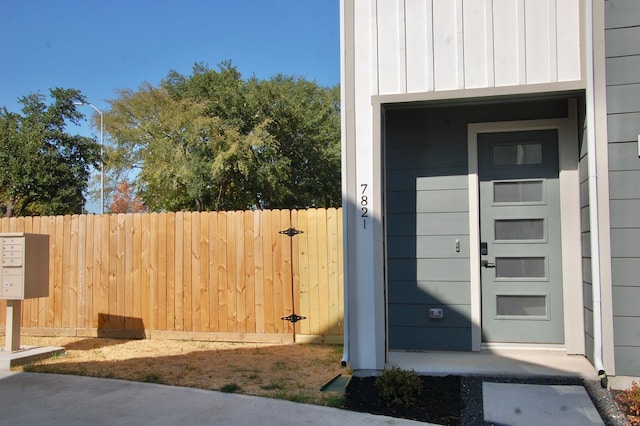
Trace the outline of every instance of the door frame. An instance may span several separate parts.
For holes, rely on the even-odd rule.
[[[569,118],[501,122],[471,123],[467,126],[468,153],[469,213],[470,274],[472,339],[472,351],[480,351],[483,345],[482,338],[480,258],[480,214],[477,135],[483,133],[491,133],[554,129],[558,131],[561,239],[563,294],[564,326],[565,343],[561,346],[569,354],[585,354],[582,273],[580,187],[578,165],[579,155],[576,99],[568,99]],[[540,345],[521,344],[513,346],[539,347]],[[541,345],[548,348],[557,348],[558,345]]]

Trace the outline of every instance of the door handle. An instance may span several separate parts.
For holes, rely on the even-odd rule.
[[[487,268],[495,268],[495,263],[489,263],[489,261],[487,260],[481,260],[481,266]]]

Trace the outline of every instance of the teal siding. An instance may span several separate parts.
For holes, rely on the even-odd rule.
[[[640,132],[640,45],[640,3],[635,0],[607,0],[606,5],[606,23],[605,38],[606,54],[609,163],[611,236],[613,294],[615,360],[617,375],[640,376],[640,298],[640,213],[640,159],[638,155],[637,139]]]
[[[386,253],[389,349],[394,350],[448,350],[467,351],[471,349],[470,293],[469,234],[467,123],[567,117],[567,99],[549,99],[535,101],[471,106],[397,108],[387,107],[385,114],[385,197]],[[444,318],[440,320],[428,318],[429,308],[443,308]],[[461,249],[456,252],[456,241]]]
[[[639,9],[637,0],[607,0],[605,4],[606,5],[605,24],[605,28],[620,28],[637,26],[640,21],[640,7]]]

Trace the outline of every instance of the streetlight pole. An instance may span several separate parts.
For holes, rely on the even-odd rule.
[[[104,214],[104,161],[103,157],[104,143],[104,125],[103,114],[101,110],[91,103],[87,102],[74,102],[75,105],[84,106],[84,105],[89,106],[95,110],[99,114],[100,118],[100,157],[101,161],[100,176],[100,208],[101,214]]]

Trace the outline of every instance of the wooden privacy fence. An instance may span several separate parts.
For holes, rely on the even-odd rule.
[[[0,232],[42,233],[50,235],[49,272],[49,297],[23,301],[22,334],[188,338],[248,341],[292,341],[293,323],[280,319],[292,313],[294,303],[296,313],[307,318],[295,324],[298,341],[341,342],[343,329],[342,209],[291,210],[128,214],[3,218],[0,222]],[[0,301],[0,330],[4,330],[6,302]],[[293,237],[278,233],[291,227],[304,232]]]

